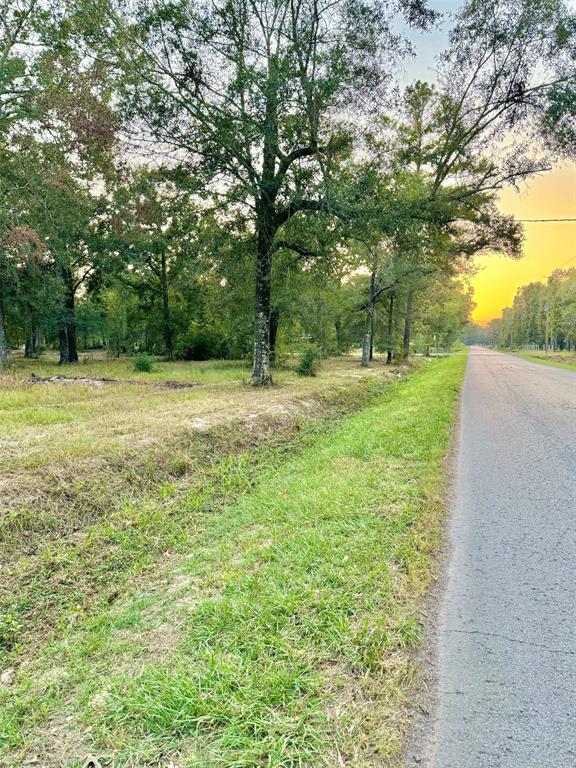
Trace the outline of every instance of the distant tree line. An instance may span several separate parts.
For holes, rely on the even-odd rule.
[[[520,287],[515,296],[512,306],[504,310],[501,317],[491,322],[487,330],[488,338],[491,343],[506,348],[530,348],[554,351],[559,350],[576,351],[576,268],[555,270],[544,282],[533,282]]]
[[[472,301],[461,279],[474,255],[491,250],[517,258],[521,253],[522,226],[497,211],[498,190],[548,167],[551,152],[573,151],[575,17],[561,0],[473,0],[453,18],[449,46],[440,59],[437,85],[417,82],[397,94],[397,68],[411,47],[393,28],[400,13],[406,25],[428,31],[438,19],[423,0],[341,0],[325,3],[290,0],[216,0],[210,4],[180,0],[145,0],[128,4],[120,0],[13,0],[0,15],[0,367],[7,364],[11,347],[22,345],[28,357],[55,346],[63,365],[78,362],[78,350],[104,346],[112,355],[145,351],[173,358],[243,357],[251,360],[253,385],[267,385],[286,352],[312,342],[326,355],[362,346],[362,364],[369,365],[375,348],[389,359],[451,345],[467,319]]]

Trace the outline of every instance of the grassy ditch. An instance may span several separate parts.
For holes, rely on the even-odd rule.
[[[90,613],[63,608],[55,637],[21,664],[0,691],[0,754],[7,765],[20,766],[33,760],[47,766],[79,766],[90,752],[105,766],[247,767],[396,765],[408,718],[408,696],[416,674],[410,657],[420,634],[419,600],[431,577],[432,557],[442,534],[444,462],[465,364],[464,354],[423,365],[407,379],[390,384],[359,412],[310,429],[290,448],[280,445],[220,459],[211,465],[212,480],[185,492],[165,488],[170,504],[140,499],[124,505],[118,517],[88,536],[88,545],[108,551]],[[61,557],[59,596],[75,589],[82,572],[82,556]],[[121,581],[126,557],[132,580]]]
[[[572,352],[556,352],[547,354],[543,351],[533,350],[535,351],[521,351],[514,353],[519,357],[531,362],[535,362],[553,367],[558,367],[576,371],[576,354]]]
[[[141,395],[138,408],[130,412],[123,387],[114,386],[106,395],[106,405],[98,415],[100,389],[63,390],[56,385],[5,389],[0,394],[0,406],[20,404],[12,409],[19,428],[18,436],[5,443],[7,449],[2,460],[0,536],[0,670],[15,663],[50,636],[120,598],[129,583],[141,584],[149,572],[156,573],[159,559],[186,551],[193,543],[197,518],[207,510],[219,509],[253,486],[262,472],[271,470],[323,430],[328,429],[333,419],[372,402],[400,372],[396,370],[340,384],[298,390],[285,386],[259,397],[269,408],[255,408],[254,390],[237,385],[223,393],[215,386],[204,391],[202,401],[192,400],[184,389],[163,397]],[[30,427],[24,415],[52,400],[59,401],[67,396],[94,410],[91,416],[79,417],[76,431]],[[204,429],[194,426],[199,412],[213,415],[213,423]],[[133,436],[134,445],[116,442],[118,428]],[[91,452],[78,451],[77,437],[82,433]],[[166,414],[180,409],[180,420],[174,425]],[[34,445],[35,459],[19,454]]]

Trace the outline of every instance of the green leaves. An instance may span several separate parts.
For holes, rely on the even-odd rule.
[[[572,84],[559,84],[550,92],[542,122],[544,131],[551,145],[572,157],[576,151],[576,87]]]

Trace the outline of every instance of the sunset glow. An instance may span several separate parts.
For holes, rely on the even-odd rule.
[[[500,315],[502,309],[511,304],[518,287],[529,282],[544,280],[555,268],[576,266],[576,221],[566,222],[525,223],[524,257],[518,261],[495,255],[487,255],[477,259],[478,273],[471,279],[476,307],[473,313],[473,321],[483,324]],[[520,219],[576,217],[576,164],[567,163],[533,179],[519,193],[510,188],[503,192],[501,198],[501,210]]]

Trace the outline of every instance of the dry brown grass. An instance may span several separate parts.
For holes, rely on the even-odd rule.
[[[247,386],[240,380],[201,385],[195,388],[166,389],[162,380],[133,383],[118,382],[95,388],[84,382],[64,386],[60,383],[31,384],[27,369],[0,377],[0,519],[13,510],[30,509],[42,503],[43,497],[72,486],[74,479],[103,473],[109,467],[112,475],[122,467],[140,460],[153,466],[165,449],[187,443],[191,434],[208,431],[234,420],[249,423],[263,416],[274,418],[306,413],[314,408],[314,396],[340,385],[348,385],[365,376],[382,375],[383,366],[377,364],[367,371],[360,368],[355,357],[326,360],[318,377],[303,379],[282,371],[277,375],[278,385],[266,393]],[[109,372],[110,362],[104,371]]]

